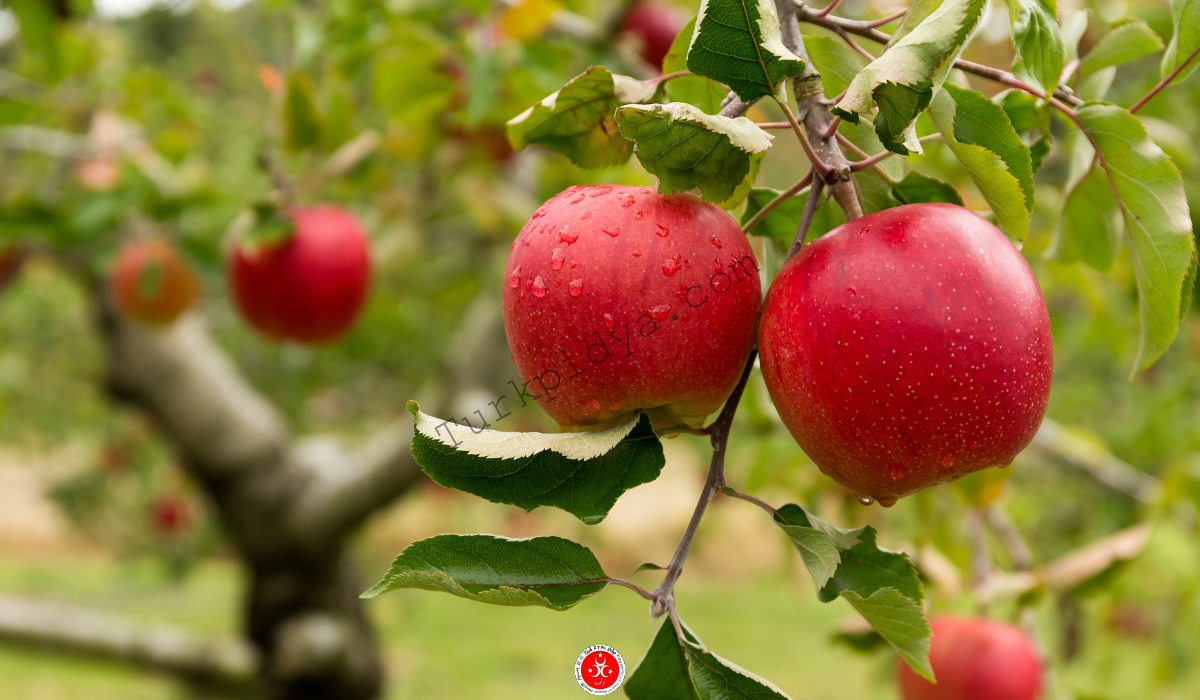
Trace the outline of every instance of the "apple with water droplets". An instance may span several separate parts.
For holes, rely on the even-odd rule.
[[[1043,668],[1038,654],[1029,638],[1018,628],[1010,624],[982,618],[967,618],[947,615],[933,618],[930,624],[933,633],[929,659],[937,683],[933,684],[917,675],[902,659],[897,662],[897,678],[904,700],[1035,700],[1040,697],[1043,686]]]
[[[353,214],[339,207],[325,205],[290,209],[286,214],[291,229],[282,241],[241,241],[235,247],[228,263],[228,273],[233,296],[242,315],[252,326],[269,337],[309,344],[327,343],[337,339],[351,328],[366,298],[371,272],[369,241],[358,220]]]
[[[817,467],[865,501],[889,506],[903,496],[984,468],[1007,465],[1032,440],[1044,416],[1051,384],[1052,362],[1051,328],[1044,299],[1031,268],[1006,236],[979,215],[956,205],[936,203],[899,206],[848,222],[811,243],[784,265],[768,292],[758,337],[764,381],[785,425]]]
[[[725,401],[737,383],[752,346],[762,297],[757,263],[745,235],[726,211],[687,192],[663,196],[651,188],[619,185],[572,186],[548,201],[532,215],[515,239],[505,271],[503,287],[504,324],[510,349],[523,383],[509,400],[520,405],[535,401],[566,430],[597,429],[625,422],[639,409],[648,412],[655,428],[697,427]],[[498,416],[511,405],[497,406]]]

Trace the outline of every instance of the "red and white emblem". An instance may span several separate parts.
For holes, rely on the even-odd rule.
[[[606,695],[615,691],[624,680],[625,670],[623,659],[616,649],[605,645],[594,645],[586,649],[578,656],[575,666],[576,679],[581,688],[593,695]]]

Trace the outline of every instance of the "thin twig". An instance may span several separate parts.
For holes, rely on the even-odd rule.
[[[829,128],[822,134],[822,138],[827,139],[832,138],[837,131],[843,119],[839,116],[836,116],[830,123]]]
[[[841,146],[852,154],[860,158],[860,162],[867,160],[871,157],[855,145],[846,137],[839,133],[836,136]],[[869,166],[882,178],[891,185],[896,185],[895,179],[881,166],[877,163]],[[851,162],[852,171],[854,166]]]
[[[775,198],[763,206],[742,228],[743,232],[749,232],[756,226],[774,209],[810,185],[812,181],[812,171],[811,170],[804,177],[782,192]]]
[[[887,158],[897,154],[890,151],[884,151],[851,164],[852,171],[858,172],[874,166],[881,161]],[[938,133],[928,135],[919,139],[922,144],[940,140],[943,138],[942,134]]]
[[[815,177],[798,226],[797,232],[786,258],[789,259],[799,252],[805,241],[819,202],[820,196],[825,185],[824,180]]]
[[[832,0],[829,5],[822,9],[823,10],[816,11],[816,17],[823,17],[827,16],[840,4],[841,0]]]
[[[788,121],[801,144],[804,150],[806,155],[820,179],[824,180],[830,172],[830,168],[816,153],[805,131],[800,125],[790,107],[786,102],[778,102],[788,119]]]
[[[842,40],[858,53],[864,57],[870,62],[875,60],[876,56],[867,51],[850,37],[846,30],[839,27],[834,30]]]
[[[955,62],[954,67],[969,73],[995,81],[1008,86],[1023,89],[1029,87],[1022,82],[1012,73],[958,58]],[[1083,105],[1083,100],[1065,91],[1060,87],[1055,90],[1054,95],[1059,101],[1075,106]]]
[[[1030,548],[1014,522],[1007,512],[999,504],[993,503],[986,508],[983,513],[987,524],[1005,546],[1008,551],[1013,567],[1016,571],[1029,571],[1032,567],[1032,557]]]
[[[1200,52],[1200,47],[1197,47],[1177,68],[1164,78],[1142,98],[1129,109],[1130,113],[1135,113],[1141,109],[1147,102],[1155,96],[1180,74]]]
[[[762,129],[790,129],[791,125],[790,122],[785,121],[781,122],[770,122],[756,123],[756,126]]]
[[[657,618],[665,612],[671,612],[675,621],[673,589],[680,576],[700,523],[708,505],[720,487],[725,486],[724,467],[729,431],[740,400],[754,365],[757,351],[751,350],[739,381],[716,420],[708,427],[713,454],[706,480],[693,514],[669,564],[663,580],[650,594],[652,617]]]
[[[870,28],[876,28],[887,24],[901,18],[907,14],[909,8],[905,8],[882,18],[866,22],[866,26]]]
[[[758,506],[773,515],[777,514],[777,509],[762,500],[748,494],[743,493],[727,486],[721,492],[726,495],[732,497],[749,502]]]
[[[652,596],[650,592],[635,583],[627,580],[615,578],[600,579],[605,582],[625,587],[637,593],[644,598],[648,600],[652,600]]]

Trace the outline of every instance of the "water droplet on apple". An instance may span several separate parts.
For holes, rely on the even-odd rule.
[[[544,204],[535,211],[531,217],[531,219],[535,219],[540,218],[544,216],[548,213],[549,209],[549,204]]]
[[[940,461],[942,465],[946,467],[950,467],[954,465],[955,461],[954,457],[951,453],[947,452],[941,456]]]
[[[893,497],[880,497],[878,500],[879,505],[885,508],[890,508],[896,504],[897,499]]]
[[[586,211],[579,217],[581,221],[582,220],[586,220],[589,219],[591,215],[591,211]]]
[[[619,196],[622,207],[627,208],[631,207],[635,202],[635,198],[631,194],[625,193]]]
[[[647,312],[653,320],[665,320],[670,313],[670,305],[665,304],[649,308]]]
[[[576,204],[583,201],[587,196],[583,194],[578,194],[570,200],[570,204]]]
[[[720,273],[713,276],[710,280],[710,287],[717,293],[723,293],[729,289],[732,283],[728,275]]]
[[[853,287],[848,287],[846,291],[852,296],[856,296],[856,289]]]
[[[864,235],[870,232],[870,227],[868,226],[864,226],[859,229],[859,233]]]
[[[644,215],[642,211],[637,211],[634,216],[635,220],[640,220],[642,219]]]
[[[871,505],[875,502],[873,498],[864,496],[855,496],[859,503],[865,506]]]
[[[594,397],[588,399],[587,405],[588,409],[591,413],[597,413],[601,410],[601,405],[598,399]]]
[[[569,283],[569,294],[573,297],[579,297],[581,293],[583,284],[583,278],[578,278]]]
[[[714,232],[713,234],[710,234],[710,242],[714,245],[719,249],[723,249],[723,245]]]
[[[642,253],[641,253],[640,249],[639,249],[635,247],[632,251],[632,255],[635,257],[640,257]]]
[[[510,275],[510,279],[509,283],[511,288],[517,289],[520,283],[521,276],[520,275],[520,266],[516,267]]]
[[[578,240],[579,235],[579,231],[573,228],[568,224],[561,227],[559,234],[560,241],[565,242],[569,245]]]
[[[610,193],[613,189],[610,187],[604,186],[595,188],[588,196],[593,198],[601,196]]]
[[[605,233],[614,238],[620,235],[620,227],[614,227],[612,228],[602,228],[601,230]]]
[[[532,283],[532,290],[534,295],[539,298],[545,297],[546,291],[546,286],[541,276],[539,274]]]
[[[565,248],[555,248],[552,252],[551,268],[556,271],[562,268],[565,258]]]
[[[998,465],[999,468],[1004,469],[1009,467],[1012,465],[1014,460],[1010,460],[1005,463]]]
[[[890,465],[888,472],[890,477],[894,480],[902,479],[906,474],[905,468],[899,464]]]
[[[615,324],[615,321],[612,315],[608,313],[604,313],[602,319],[603,317],[603,322],[606,328],[613,328]]]
[[[670,232],[669,228],[661,224],[656,224],[656,232],[659,237],[664,237],[668,236]]]
[[[663,274],[669,277],[673,276],[682,266],[680,255],[676,255],[666,259],[662,265]]]

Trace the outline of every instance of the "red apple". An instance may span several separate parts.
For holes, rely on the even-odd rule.
[[[639,55],[650,65],[661,70],[665,58],[678,34],[689,21],[690,15],[684,8],[673,3],[653,0],[646,0],[634,4],[623,17],[618,31],[631,34],[639,39]]]
[[[343,209],[331,205],[292,209],[287,215],[293,226],[290,236],[280,244],[239,242],[231,255],[228,273],[234,298],[243,317],[255,328],[271,338],[313,344],[329,342],[346,333],[353,324],[364,302],[371,274],[369,242],[356,217]]]
[[[1052,354],[1050,323],[1042,294],[1029,264],[997,228],[970,211],[952,204],[912,204],[881,211],[842,225],[812,243],[784,265],[768,292],[758,338],[764,380],[782,419],[799,444],[821,470],[865,501],[872,498],[889,507],[899,497],[986,467],[1006,466],[1033,438],[1043,418],[1051,386]]]
[[[1020,629],[1012,625],[991,620],[940,615],[930,622],[933,633],[929,660],[937,681],[936,685],[920,677],[903,660],[897,663],[897,677],[904,700],[1034,700],[1040,696],[1043,684],[1041,660],[1032,643]]]
[[[591,429],[625,422],[638,409],[647,409],[656,428],[701,425],[705,417],[721,405],[737,383],[753,343],[761,296],[757,265],[745,236],[726,211],[691,194],[660,195],[652,188],[617,185],[570,186],[536,211],[517,236],[506,267],[503,288],[504,321],[510,351],[528,391],[514,397],[524,404],[532,398],[565,429]]]
[[[157,532],[164,534],[175,534],[187,526],[189,519],[189,514],[185,504],[179,499],[167,496],[157,498],[152,504],[149,512],[151,523]]]
[[[189,307],[199,293],[200,285],[196,276],[171,244],[162,238],[142,238],[128,241],[121,248],[109,276],[110,290],[118,308],[129,317],[148,324],[163,325],[171,323]]]

